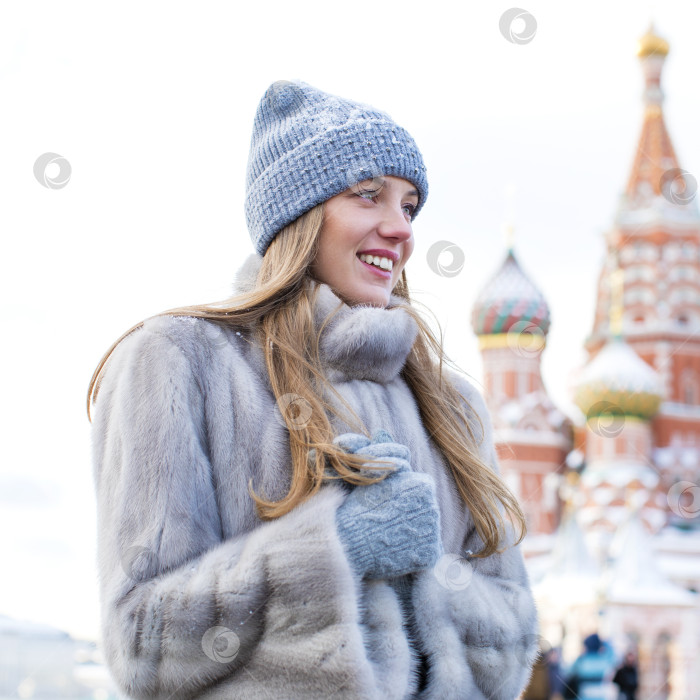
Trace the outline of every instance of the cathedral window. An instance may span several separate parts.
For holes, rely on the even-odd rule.
[[[624,246],[620,252],[620,261],[626,264],[630,262],[635,259],[636,255],[636,247]]]
[[[672,269],[668,276],[670,281],[682,280],[695,281],[697,277],[697,272],[695,268],[689,265],[679,265],[672,268]]]
[[[683,286],[675,289],[673,291],[669,296],[669,300],[671,304],[685,303],[689,303],[691,304],[696,302],[698,298],[698,294],[696,290],[688,286]]]
[[[684,386],[684,403],[691,405],[695,403],[695,400],[693,388],[690,386]]]
[[[676,261],[679,258],[681,253],[680,246],[674,243],[670,243],[665,246],[663,250],[663,259],[672,262]]]
[[[519,372],[517,376],[518,388],[518,395],[523,396],[529,392],[529,373],[525,372]]]
[[[683,404],[694,405],[698,403],[698,385],[696,373],[691,369],[684,369],[681,375],[681,392]]]
[[[654,270],[652,266],[644,264],[645,265],[636,265],[631,267],[627,272],[627,281],[637,281],[639,280],[649,282],[654,280]]]
[[[627,305],[641,304],[652,305],[654,302],[654,295],[651,289],[635,287],[627,290],[624,294],[624,303]]]
[[[504,376],[502,372],[499,372],[493,375],[494,383],[493,389],[494,397],[501,398],[504,394]]]

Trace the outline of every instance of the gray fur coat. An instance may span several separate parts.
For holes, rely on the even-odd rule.
[[[444,555],[435,568],[393,581],[357,580],[336,532],[335,513],[347,492],[335,482],[283,517],[263,523],[257,516],[247,488],[250,479],[257,493],[277,500],[287,493],[290,482],[288,435],[270,389],[261,352],[244,330],[228,330],[201,319],[165,316],[152,319],[117,346],[106,368],[95,408],[93,444],[98,511],[98,541],[104,653],[118,686],[131,698],[281,699],[366,700],[517,698],[528,679],[536,645],[536,615],[522,558],[516,547],[485,559],[468,559],[468,551],[480,549],[472,521],[441,455],[423,428],[415,400],[400,373],[417,331],[414,321],[401,308],[343,307],[322,335],[322,361],[331,381],[372,433],[382,428],[410,449],[412,468],[435,478],[440,506]],[[497,469],[488,414],[480,395],[465,379],[453,378],[483,423],[482,458]],[[318,323],[341,304],[329,287],[321,285],[315,313]],[[249,262],[238,288],[248,286],[257,263]],[[337,435],[351,428],[335,420]]]

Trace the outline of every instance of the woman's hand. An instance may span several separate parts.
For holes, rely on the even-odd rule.
[[[434,566],[443,552],[440,534],[440,518],[433,479],[428,475],[413,472],[410,465],[410,452],[406,446],[394,442],[385,431],[380,431],[371,441],[363,435],[349,434],[340,436],[334,441],[346,451],[391,463],[395,470],[380,482],[355,486],[337,512],[336,519],[339,535],[354,569],[362,577],[378,579],[391,578]],[[362,471],[365,475],[376,474],[377,470]]]

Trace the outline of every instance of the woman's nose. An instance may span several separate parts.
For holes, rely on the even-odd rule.
[[[404,206],[398,207],[387,207],[383,214],[382,220],[378,227],[378,233],[382,236],[388,238],[393,238],[399,241],[407,240],[412,234],[412,226],[409,217],[407,217]]]

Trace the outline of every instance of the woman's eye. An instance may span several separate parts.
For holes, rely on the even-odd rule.
[[[416,205],[415,205],[411,203],[406,203],[402,207],[407,214],[412,219],[416,209]]]

